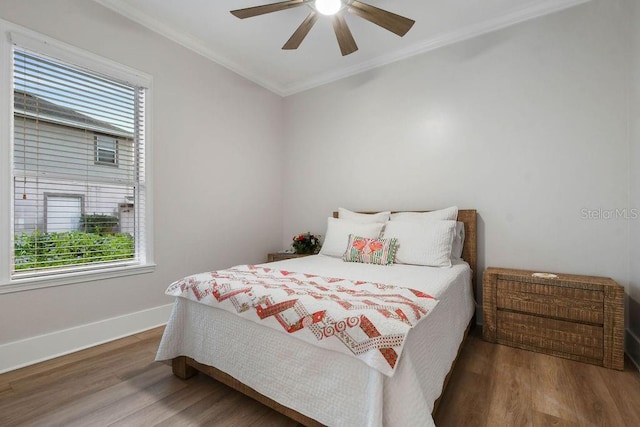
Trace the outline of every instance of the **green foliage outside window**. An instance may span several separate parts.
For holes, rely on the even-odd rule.
[[[15,235],[14,250],[15,262],[14,260],[15,270],[39,269],[52,267],[133,259],[135,254],[133,237],[127,233],[107,234],[98,234],[75,231],[69,232],[56,232],[48,233],[36,231],[31,233],[23,233]]]

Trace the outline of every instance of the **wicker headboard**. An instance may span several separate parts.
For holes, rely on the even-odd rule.
[[[474,296],[477,301],[476,288],[477,262],[477,212],[473,209],[463,209],[458,211],[458,215],[457,220],[463,222],[465,226],[465,240],[463,250],[462,257],[470,266],[472,270],[472,284]],[[333,212],[333,217],[338,218],[338,211]],[[429,212],[427,211],[415,211],[418,212]],[[373,213],[371,212],[361,212],[364,213]]]

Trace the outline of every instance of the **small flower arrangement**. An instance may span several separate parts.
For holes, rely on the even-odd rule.
[[[307,233],[300,234],[293,237],[292,246],[296,254],[314,254],[318,252],[321,246],[319,236],[314,235],[309,232],[305,232]]]

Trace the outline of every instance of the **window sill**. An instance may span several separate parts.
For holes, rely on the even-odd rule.
[[[46,276],[17,278],[12,279],[0,284],[0,294],[4,294],[57,286],[93,281],[108,279],[125,276],[152,273],[155,269],[155,264],[146,264],[144,265],[134,265],[115,267],[103,270],[93,270],[72,272]]]

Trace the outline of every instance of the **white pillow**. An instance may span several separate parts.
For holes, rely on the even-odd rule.
[[[357,213],[343,208],[339,208],[338,211],[339,215],[339,219],[344,219],[364,224],[367,223],[386,223],[389,219],[390,215],[390,211],[385,211],[377,213],[371,214],[367,214]]]
[[[458,210],[457,206],[447,208],[443,209],[429,212],[400,212],[391,214],[391,221],[408,220],[414,221],[417,220],[456,220],[457,218]]]
[[[396,238],[398,242],[398,248],[396,254],[396,263],[421,265],[437,267],[451,267],[451,254],[456,225],[456,221],[441,221],[391,221],[386,224],[383,238]]]
[[[451,257],[454,259],[460,259],[462,256],[463,249],[465,237],[465,230],[463,222],[456,222],[456,226],[454,234],[454,238],[452,246],[452,250]]]
[[[336,257],[342,257],[347,249],[350,234],[368,238],[378,238],[384,225],[383,223],[374,223],[364,224],[343,219],[338,219],[329,217],[324,241],[319,253],[324,255]]]

